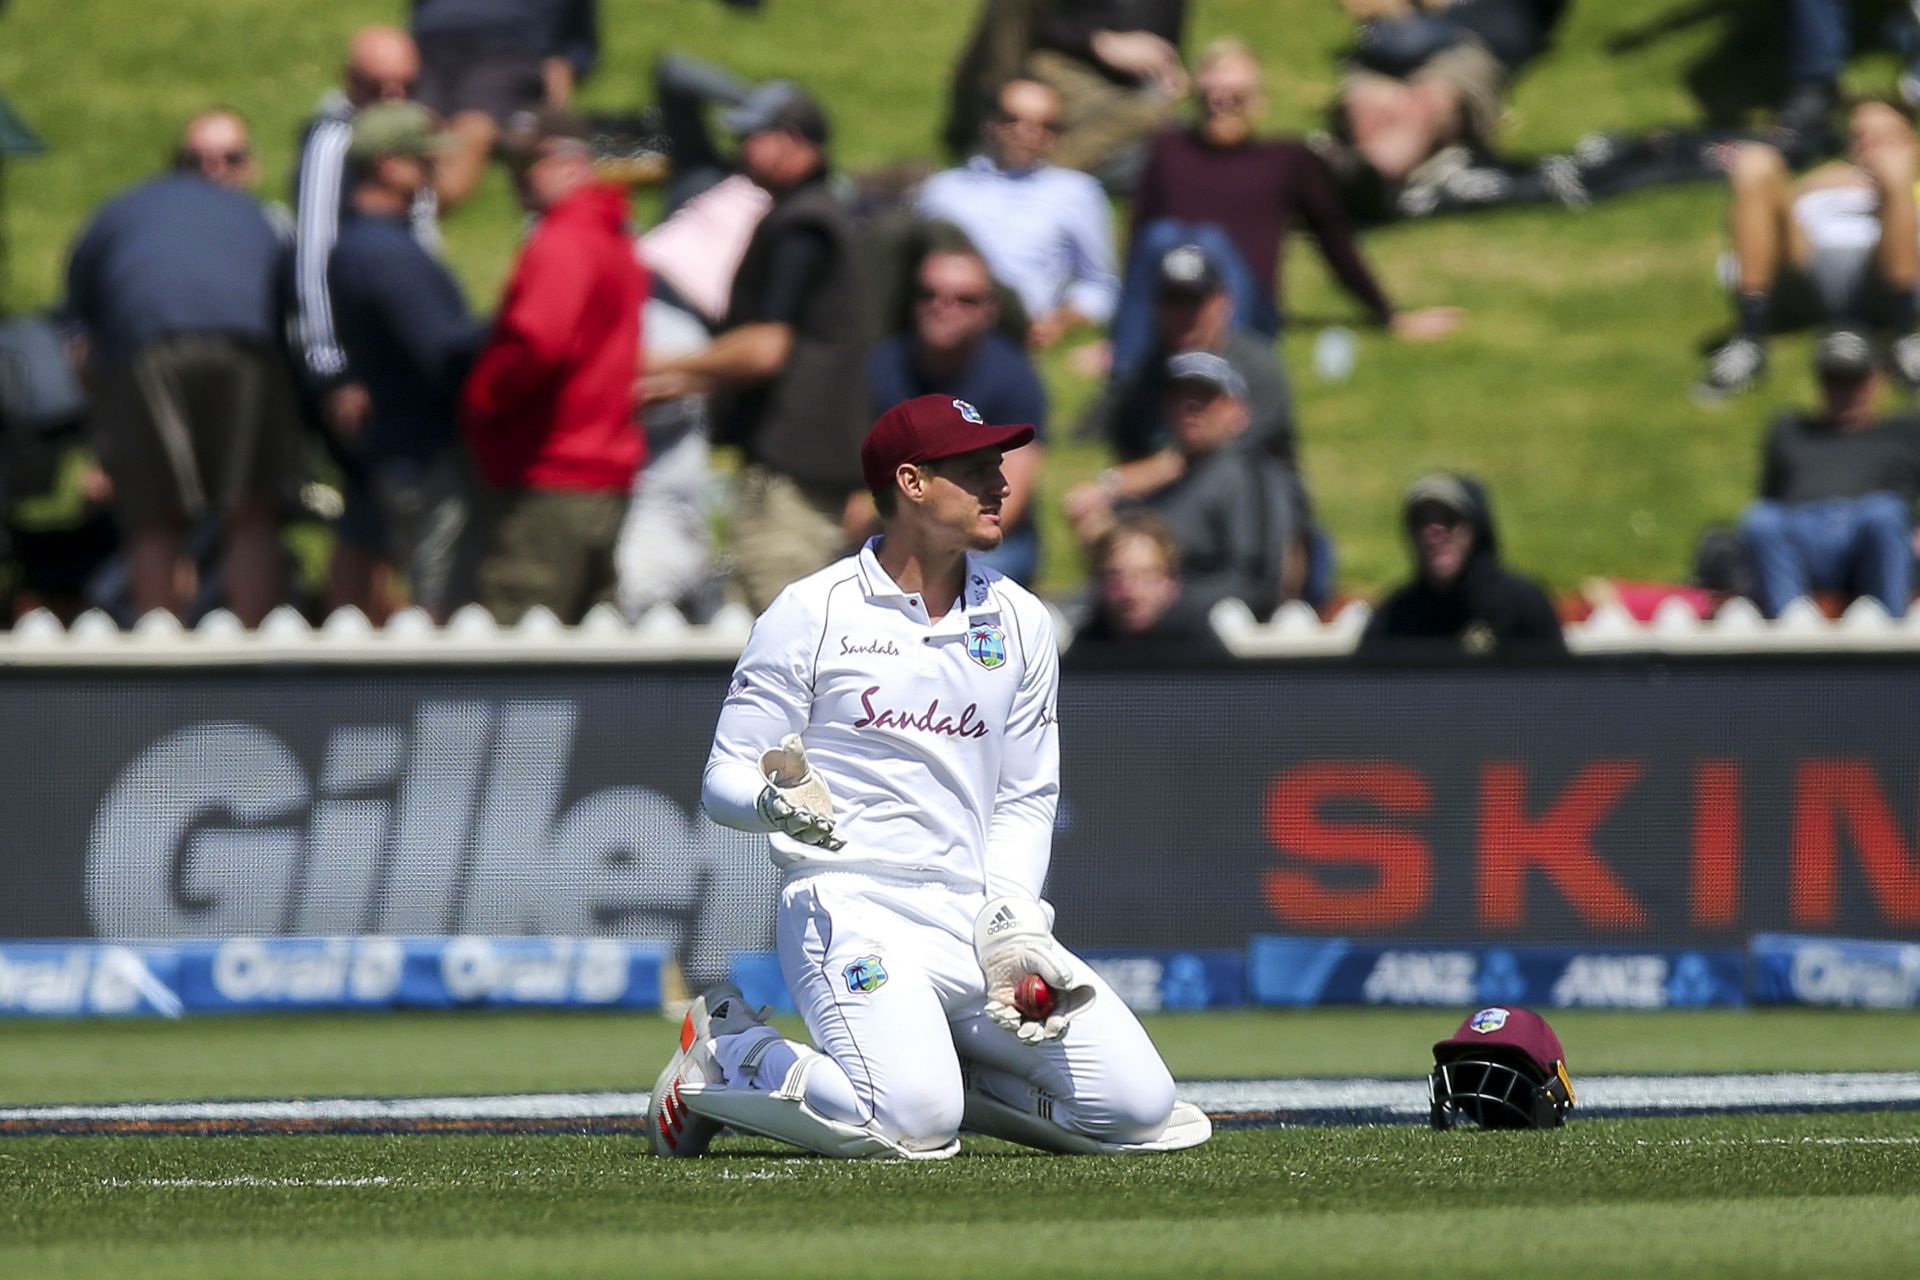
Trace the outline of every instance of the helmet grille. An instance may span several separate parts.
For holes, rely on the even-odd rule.
[[[1436,1128],[1445,1128],[1463,1119],[1485,1129],[1522,1129],[1557,1126],[1562,1123],[1564,1106],[1547,1093],[1534,1077],[1506,1063],[1482,1058],[1462,1058],[1437,1065],[1431,1078],[1432,1121]]]

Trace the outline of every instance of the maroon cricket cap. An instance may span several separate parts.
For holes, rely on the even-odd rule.
[[[903,464],[928,462],[990,448],[1008,450],[1021,447],[1033,441],[1036,429],[1030,425],[990,425],[973,405],[962,399],[944,395],[926,395],[897,404],[877,419],[861,446],[862,471],[869,490],[877,494],[890,489],[897,468]]]
[[[1432,1046],[1436,1063],[1449,1062],[1491,1045],[1522,1054],[1533,1062],[1545,1076],[1553,1076],[1556,1063],[1565,1063],[1564,1051],[1556,1034],[1542,1017],[1524,1008],[1495,1006],[1481,1009],[1463,1022],[1452,1037]]]

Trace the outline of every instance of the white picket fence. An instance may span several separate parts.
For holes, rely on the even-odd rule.
[[[730,660],[739,653],[753,624],[750,612],[734,604],[698,626],[663,606],[631,623],[610,605],[600,606],[571,628],[539,608],[511,627],[501,627],[483,610],[469,605],[438,627],[420,610],[403,610],[378,629],[355,609],[338,610],[316,628],[290,607],[275,611],[258,630],[247,631],[232,615],[217,611],[189,630],[169,615],[153,614],[126,632],[101,612],[84,613],[69,629],[44,610],[30,614],[0,636],[0,666],[210,666],[380,662],[478,664]],[[1861,598],[1833,621],[1804,601],[1770,623],[1747,601],[1734,600],[1705,622],[1678,599],[1666,603],[1644,624],[1618,606],[1605,606],[1565,631],[1574,654],[1920,653],[1920,610],[1895,620],[1871,599]],[[1326,658],[1352,653],[1372,611],[1355,601],[1324,622],[1307,605],[1288,603],[1263,625],[1236,601],[1215,608],[1212,623],[1233,654],[1253,658]],[[1064,618],[1056,616],[1063,647],[1072,636]]]

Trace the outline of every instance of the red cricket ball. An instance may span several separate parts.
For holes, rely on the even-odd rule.
[[[1014,993],[1014,1006],[1024,1019],[1041,1022],[1052,1013],[1055,1005],[1054,991],[1039,974],[1028,974],[1017,983]]]

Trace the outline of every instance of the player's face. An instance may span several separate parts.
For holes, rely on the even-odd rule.
[[[924,465],[922,471],[928,482],[922,508],[931,526],[946,533],[962,548],[978,551],[992,550],[1000,544],[1003,534],[1000,522],[1001,506],[1010,489],[1002,469],[1003,452],[998,449],[985,449]]]

